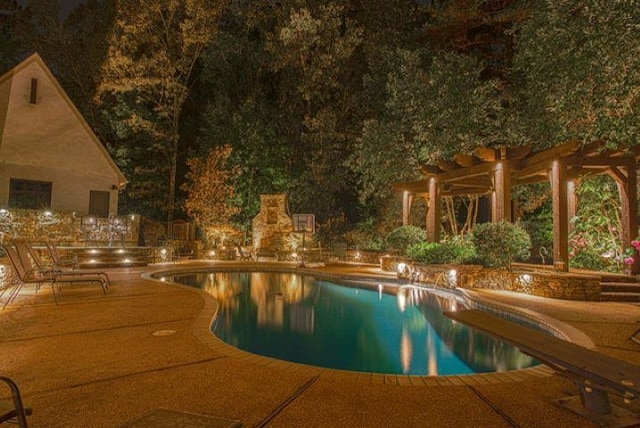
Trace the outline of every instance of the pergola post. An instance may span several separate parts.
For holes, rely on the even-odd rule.
[[[558,270],[568,272],[568,229],[568,208],[567,193],[568,189],[567,176],[567,168],[565,162],[556,159],[552,163],[550,174],[550,181],[552,193],[553,215],[553,229],[554,233],[553,246],[554,267]]]
[[[502,160],[497,162],[493,171],[492,213],[492,222],[495,223],[502,221],[511,221],[511,174],[509,162]]]
[[[414,194],[409,192],[406,189],[403,193],[403,210],[402,225],[406,227],[409,223],[410,214],[414,196]]]
[[[638,203],[636,190],[637,184],[637,177],[636,162],[634,161],[632,165],[624,168],[626,173],[624,175],[618,170],[614,169],[612,175],[616,182],[621,202],[621,223],[622,228],[621,233],[621,239],[623,247],[629,247],[632,241],[637,237],[638,230],[637,214],[638,216]],[[638,257],[635,257],[635,263],[630,266],[632,274],[637,274],[640,270],[640,261]]]
[[[441,199],[439,189],[439,185],[436,177],[431,177],[429,180],[429,184],[428,203],[426,224],[427,242],[439,242],[440,238],[441,220]]]
[[[575,228],[575,224],[571,220],[575,217],[577,208],[577,202],[575,190],[576,190],[576,180],[569,180],[567,183],[567,206],[568,228],[568,234],[570,235],[574,232]]]

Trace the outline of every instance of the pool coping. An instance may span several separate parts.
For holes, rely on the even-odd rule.
[[[160,282],[196,293],[202,297],[203,305],[192,326],[192,333],[197,340],[223,356],[243,361],[244,363],[306,374],[320,378],[360,383],[383,384],[399,386],[473,386],[492,384],[520,382],[550,377],[556,373],[553,369],[543,364],[528,368],[499,372],[453,375],[411,375],[358,372],[327,368],[286,361],[251,353],[234,347],[228,344],[210,331],[218,309],[218,302],[213,296],[200,289],[155,278],[153,275],[205,271],[236,272],[252,269],[268,272],[304,273],[323,279],[334,279],[382,282],[400,285],[407,285],[407,281],[395,280],[391,277],[352,274],[346,275],[324,272],[311,268],[302,268],[294,266],[276,266],[272,264],[244,263],[237,264],[190,266],[165,265],[145,272],[141,275],[143,279]],[[588,348],[595,346],[589,337],[581,331],[559,320],[528,309],[520,308],[492,300],[467,289],[457,289],[453,294],[463,295],[476,308],[489,311],[497,315],[529,325],[538,325],[556,336]]]

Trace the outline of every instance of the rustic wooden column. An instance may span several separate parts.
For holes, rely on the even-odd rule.
[[[435,177],[431,177],[429,181],[429,186],[428,203],[426,225],[427,241],[432,242],[439,242],[440,238],[441,220],[441,200],[439,192],[439,185],[437,180]]]
[[[567,183],[567,209],[568,227],[568,231],[569,237],[574,231],[575,227],[575,223],[571,221],[575,216],[576,212],[577,202],[575,190],[576,188],[576,184],[575,180],[569,180]]]
[[[511,175],[510,166],[508,162],[504,160],[497,162],[493,171],[493,183],[494,189],[492,195],[492,222],[495,223],[502,221],[511,221]]]
[[[568,188],[567,181],[567,169],[565,163],[559,160],[553,161],[550,173],[550,181],[552,192],[553,214],[553,229],[554,233],[553,246],[553,251],[554,265],[557,270],[568,271],[568,266],[569,262],[568,255],[568,209],[567,192]]]
[[[406,227],[409,223],[409,219],[413,202],[414,194],[409,192],[405,190],[403,193],[403,210],[402,225]]]
[[[634,160],[632,165],[625,168],[625,175],[615,168],[612,174],[611,174],[616,181],[621,202],[621,224],[622,222],[621,239],[623,248],[627,248],[631,245],[631,241],[637,237],[638,231],[638,223],[637,218],[638,212],[637,187],[637,166]],[[636,261],[631,267],[632,274],[636,274],[640,272],[640,257],[635,257]]]

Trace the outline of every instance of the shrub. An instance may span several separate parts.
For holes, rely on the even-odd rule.
[[[411,246],[426,241],[426,232],[421,228],[414,226],[402,226],[392,231],[387,237],[386,240],[387,248],[400,251],[402,254],[406,254],[406,250]]]
[[[528,234],[520,224],[516,223],[503,222],[497,223],[485,223],[476,226],[473,232],[472,239],[479,261],[484,265],[490,267],[501,267],[510,266],[511,262],[517,260],[527,260],[530,256],[531,240]]]
[[[470,242],[462,240],[449,240],[438,243],[432,243],[428,242],[411,245],[406,253],[415,260],[421,263],[430,264],[465,263],[474,259],[475,255],[474,249]]]
[[[587,247],[578,252],[575,253],[574,257],[570,258],[570,267],[594,270],[599,271],[619,271],[618,266],[610,259],[603,258],[599,251],[596,249]]]
[[[384,237],[379,233],[371,219],[357,224],[355,228],[345,233],[344,234],[344,238],[350,248],[353,248],[363,250],[380,250],[384,249]]]
[[[538,211],[527,216],[527,219],[523,221],[522,225],[529,234],[531,239],[532,249],[532,259],[539,263],[548,264],[553,263],[553,256],[552,252],[553,246],[553,224],[551,207],[547,204]]]

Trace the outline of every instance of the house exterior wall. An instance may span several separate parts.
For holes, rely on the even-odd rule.
[[[7,207],[9,200],[10,178],[52,182],[50,209],[56,211],[71,211],[81,215],[88,214],[90,191],[109,191],[109,212],[117,215],[118,197],[118,188],[124,185],[124,178],[68,97],[46,67],[39,59],[24,62],[0,82],[0,207]],[[30,102],[32,78],[37,79],[37,96],[35,105]]]

